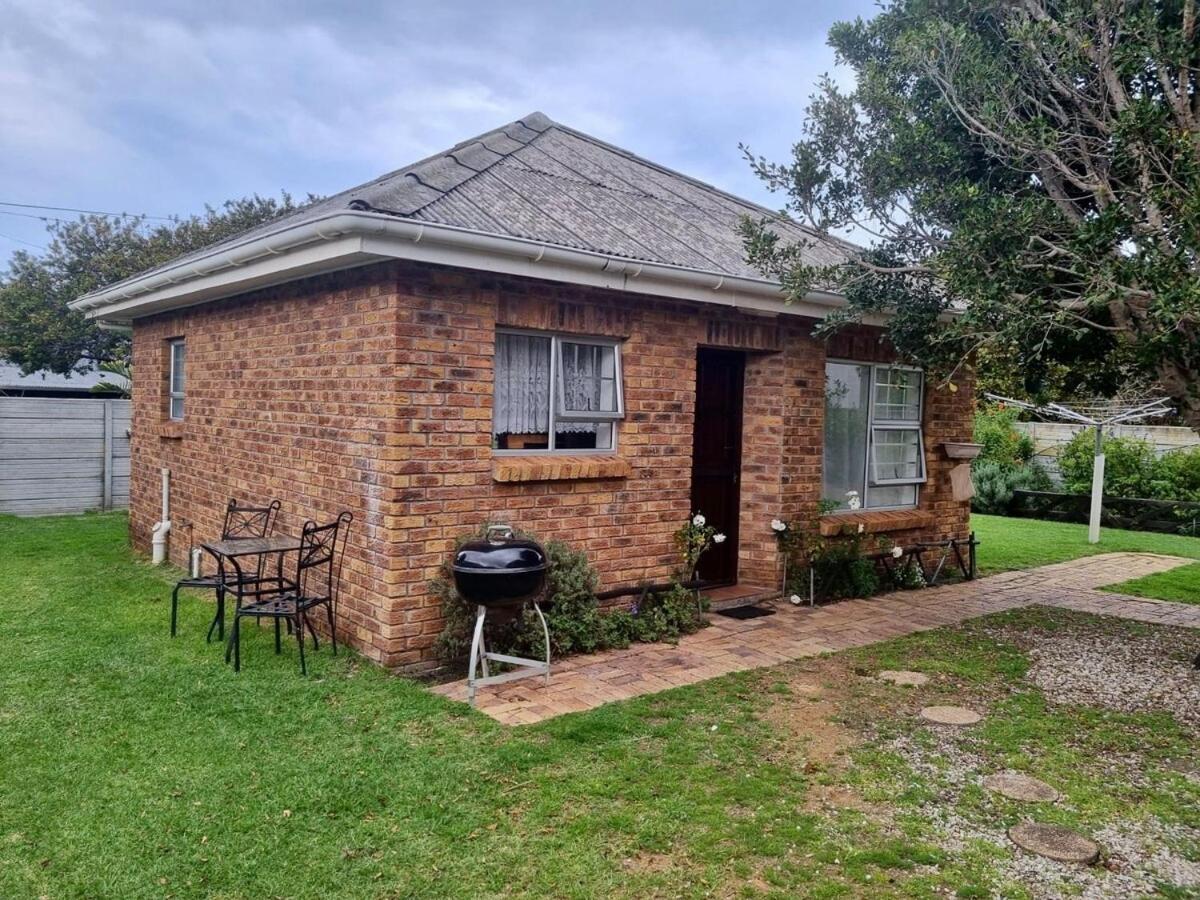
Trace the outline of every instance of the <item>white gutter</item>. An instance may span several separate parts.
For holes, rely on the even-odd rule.
[[[721,305],[760,313],[824,317],[830,310],[846,305],[843,296],[815,291],[796,303],[785,303],[777,283],[764,279],[731,276],[680,266],[647,262],[433,223],[426,223],[378,213],[348,210],[335,212],[203,255],[80,297],[69,306],[110,324],[124,325],[141,316],[205,302],[314,274],[399,258]]]

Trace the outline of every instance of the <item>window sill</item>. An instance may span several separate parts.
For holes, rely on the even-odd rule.
[[[822,536],[828,537],[857,532],[859,524],[864,526],[862,533],[871,534],[908,530],[926,527],[933,524],[934,520],[933,512],[916,509],[904,509],[902,510],[880,510],[833,514],[822,516],[820,520],[820,532]]]
[[[613,456],[561,455],[529,457],[493,457],[492,475],[494,481],[504,483],[621,478],[629,477],[632,469],[626,460]]]
[[[181,420],[165,420],[159,423],[157,430],[157,435],[160,439],[177,440],[184,438],[184,422]]]

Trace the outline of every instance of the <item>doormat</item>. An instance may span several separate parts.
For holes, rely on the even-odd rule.
[[[775,614],[775,610],[771,608],[766,608],[750,605],[717,611],[716,614],[739,620],[743,620],[752,619]]]

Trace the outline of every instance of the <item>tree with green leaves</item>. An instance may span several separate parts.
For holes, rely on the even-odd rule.
[[[66,305],[83,294],[168,262],[181,255],[232,236],[299,208],[286,192],[279,199],[254,196],[225,202],[219,208],[207,207],[203,213],[161,224],[149,224],[144,218],[85,215],[75,221],[53,223],[47,228],[52,238],[47,251],[40,256],[20,250],[12,256],[7,273],[0,277],[0,358],[17,363],[25,374],[43,369],[63,374],[84,371],[102,363],[127,364],[130,339],[122,332],[103,330]]]
[[[857,79],[851,90],[823,80],[809,107],[806,131],[783,165],[746,154],[769,187],[787,194],[787,212],[814,229],[814,241],[832,241],[845,234],[868,235],[868,249],[835,266],[804,264],[801,247],[783,244],[762,221],[742,223],[750,257],[796,298],[815,285],[841,289],[850,300],[846,312],[827,327],[882,309],[896,310],[889,332],[900,352],[952,381],[963,362],[977,358],[1020,380],[1033,397],[1047,390],[1113,395],[1132,381],[1156,385],[1171,396],[1185,422],[1200,430],[1200,49],[1195,0],[892,0],[873,19],[835,24],[829,41]]]

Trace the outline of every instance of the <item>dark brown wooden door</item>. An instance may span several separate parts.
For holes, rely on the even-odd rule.
[[[713,547],[700,559],[699,574],[703,580],[716,584],[733,584],[737,578],[738,519],[739,512],[742,424],[742,409],[745,357],[739,352],[700,348],[697,355],[696,405],[693,448],[692,493],[692,510],[704,514],[709,524],[726,535],[726,541]]]

